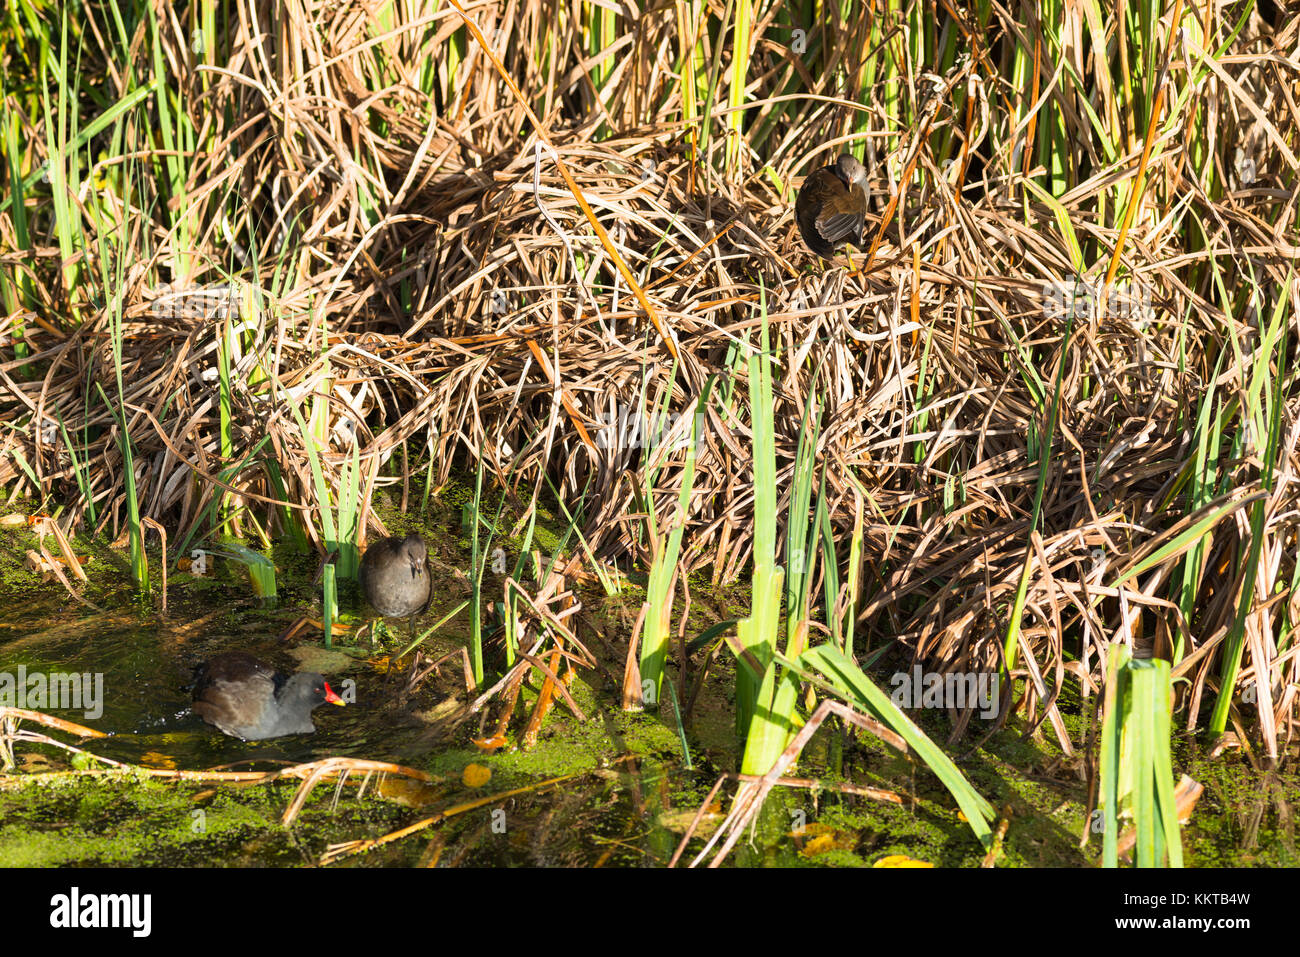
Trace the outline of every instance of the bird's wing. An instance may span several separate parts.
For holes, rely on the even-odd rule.
[[[222,676],[210,681],[197,690],[191,709],[203,719],[229,734],[243,738],[241,731],[259,725],[264,710],[273,700],[277,686],[274,677],[275,673],[263,668],[238,677]]]
[[[860,214],[852,213],[834,213],[817,218],[816,222],[817,232],[831,245],[837,244],[845,239],[858,236],[864,219]]]

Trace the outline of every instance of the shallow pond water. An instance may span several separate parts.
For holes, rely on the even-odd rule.
[[[681,729],[675,712],[629,714],[620,710],[617,680],[639,598],[582,594],[595,668],[580,670],[570,690],[585,722],[558,705],[546,718],[533,749],[517,749],[519,733],[537,691],[525,686],[504,749],[487,754],[472,742],[489,734],[500,713],[497,701],[463,720],[451,720],[466,697],[460,666],[453,658],[410,694],[402,693],[408,659],[394,664],[390,656],[408,641],[404,622],[374,643],[343,637],[324,650],[318,631],[280,640],[289,624],[316,605],[312,556],[276,553],[281,595],[273,603],[252,599],[236,565],[205,579],[172,575],[167,615],[132,600],[120,586],[87,587],[85,595],[105,609],[97,612],[71,600],[57,583],[38,583],[8,564],[0,591],[0,672],[77,672],[103,675],[102,714],[50,708],[50,713],[108,734],[78,745],[113,761],[154,769],[268,769],[340,756],[398,763],[429,774],[433,784],[354,773],[342,787],[326,781],[313,789],[289,828],[281,825],[300,783],[241,784],[51,773],[97,766],[48,745],[15,742],[16,771],[0,775],[0,864],[223,865],[311,866],[452,865],[664,866],[718,777],[737,765],[726,651],[717,657]],[[875,741],[826,729],[814,737],[796,769],[799,776],[892,790],[916,798],[904,807],[827,789],[775,791],[752,835],[728,859],[734,865],[869,865],[896,856],[937,865],[978,866],[984,854],[938,781]],[[1048,735],[1008,729],[971,751],[970,739],[947,748],[982,795],[1013,814],[998,865],[1090,866],[1099,845],[1078,847],[1087,794],[1080,760],[1063,756]],[[1176,742],[1176,773],[1186,770],[1208,786],[1184,839],[1189,864],[1295,864],[1297,860],[1290,819],[1298,782],[1290,772],[1255,773],[1239,754],[1209,761],[1191,738]],[[352,703],[315,711],[316,733],[248,743],[222,735],[188,713],[190,672],[197,662],[228,649],[249,651],[285,670],[322,670]],[[373,839],[434,818],[408,837],[334,859],[331,848]],[[435,657],[463,645],[463,614],[425,644]],[[449,575],[421,627],[435,623],[464,597]],[[693,604],[691,631],[724,617],[727,594]],[[701,819],[699,834],[711,833],[733,792],[729,784]],[[945,742],[947,719],[931,712],[911,712],[937,742]],[[87,564],[100,581],[123,581],[111,554]],[[1077,713],[1065,715],[1075,742],[1086,740],[1086,724]],[[704,845],[697,837],[682,860],[687,861]]]

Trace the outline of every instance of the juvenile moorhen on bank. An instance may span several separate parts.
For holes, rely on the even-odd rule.
[[[246,740],[257,740],[316,731],[311,719],[311,710],[326,702],[339,705],[346,704],[329,686],[322,675],[308,672],[285,675],[244,651],[220,654],[197,666],[194,671],[192,711],[225,733]]]
[[[366,600],[384,617],[410,618],[412,630],[415,616],[427,610],[432,596],[432,584],[426,544],[419,535],[412,534],[405,537],[388,537],[375,542],[364,552],[359,569],[359,579]]]
[[[835,163],[816,170],[804,180],[796,200],[796,218],[803,241],[811,251],[828,260],[833,259],[836,247],[847,239],[860,246],[867,204],[865,167],[853,155],[841,154]]]

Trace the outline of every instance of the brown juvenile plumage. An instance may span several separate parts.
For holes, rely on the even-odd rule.
[[[796,200],[796,218],[801,236],[810,250],[826,259],[833,259],[836,247],[848,239],[860,246],[865,218],[867,202],[865,167],[850,154],[842,154],[835,163],[816,170],[804,180]]]
[[[382,615],[388,617],[411,618],[427,610],[432,596],[432,584],[426,544],[421,537],[415,534],[404,537],[390,537],[379,540],[368,547],[361,560],[359,578],[366,600]]]

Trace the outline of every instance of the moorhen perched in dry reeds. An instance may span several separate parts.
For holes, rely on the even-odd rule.
[[[302,672],[290,676],[278,671],[244,651],[219,654],[194,669],[192,711],[226,734],[246,740],[257,740],[315,731],[310,712],[322,703],[345,704],[320,674]]]
[[[833,259],[836,247],[846,240],[852,240],[855,245],[860,245],[865,218],[867,202],[865,167],[853,155],[841,154],[835,163],[816,170],[805,179],[796,198],[796,219],[802,239],[811,251],[828,260]]]
[[[412,534],[405,537],[388,537],[375,542],[365,552],[360,563],[359,580],[366,600],[382,615],[388,617],[408,618],[413,631],[415,616],[427,610],[432,596],[432,583],[426,544],[419,535]]]

